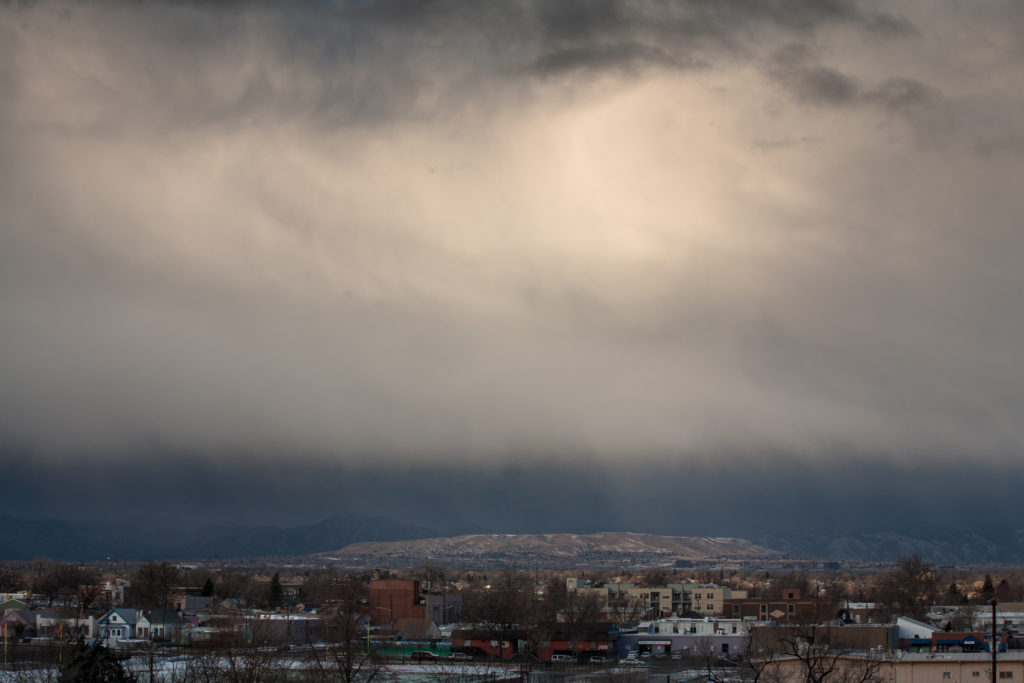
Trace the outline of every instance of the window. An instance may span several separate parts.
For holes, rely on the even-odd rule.
[[[707,599],[713,599],[713,593],[707,593],[706,596]]]
[[[790,604],[789,606],[788,604],[788,613],[790,614],[794,614],[795,612],[795,605]]]
[[[999,671],[999,679],[1013,679],[1013,672],[1011,671],[1001,670],[1003,671]]]
[[[707,610],[710,611],[714,611],[714,607],[713,604],[709,603],[708,603],[706,607]]]
[[[942,677],[944,680],[952,678],[951,677],[951,672],[943,672]]]
[[[972,678],[980,678],[980,672],[978,671],[973,671],[971,675],[972,675]]]

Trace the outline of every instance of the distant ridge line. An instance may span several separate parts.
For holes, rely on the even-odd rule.
[[[319,555],[328,560],[360,565],[375,564],[398,566],[421,564],[428,561],[454,565],[499,564],[519,561],[525,564],[569,564],[584,559],[596,566],[620,563],[626,558],[638,563],[670,563],[678,560],[701,561],[716,559],[755,560],[779,559],[783,554],[741,538],[688,536],[669,536],[638,532],[599,532],[586,534],[549,532],[533,534],[474,534],[393,541],[359,542]]]

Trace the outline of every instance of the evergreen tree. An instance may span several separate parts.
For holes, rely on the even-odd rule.
[[[136,679],[130,672],[126,671],[120,659],[117,655],[107,648],[99,644],[82,645],[77,648],[62,671],[59,680],[63,683],[133,683]]]
[[[985,596],[990,597],[994,594],[995,590],[992,578],[990,574],[986,574],[982,588],[982,592]]]
[[[214,591],[214,585],[211,578],[207,578],[207,579],[201,590],[201,596],[205,597],[209,597],[213,595]]]
[[[280,581],[279,572],[275,572],[271,580],[268,591],[268,602],[270,607],[275,608],[281,606],[283,598],[283,590]]]

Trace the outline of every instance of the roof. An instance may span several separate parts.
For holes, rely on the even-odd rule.
[[[151,610],[148,614],[147,617],[151,624],[172,624],[179,625],[184,623],[184,619],[178,611],[164,608],[159,608]]]
[[[32,610],[9,610],[1,621],[8,623],[18,623],[18,622],[35,626],[37,612]]]
[[[932,632],[936,632],[940,630],[938,627],[932,624],[909,617],[903,616],[897,618],[897,626],[901,625],[912,626]]]
[[[137,623],[139,616],[139,610],[132,608],[116,608],[111,610],[100,619],[99,623],[106,623],[110,621],[112,615],[117,614],[121,620],[130,625],[134,625]]]

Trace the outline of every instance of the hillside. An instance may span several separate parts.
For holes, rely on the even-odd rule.
[[[320,555],[326,559],[353,565],[410,566],[431,562],[449,566],[471,566],[475,567],[516,565],[543,568],[554,568],[580,566],[603,567],[662,565],[679,561],[698,561],[714,559],[773,559],[781,556],[778,552],[756,545],[745,539],[667,536],[622,532],[602,532],[589,534],[473,534],[442,538],[431,538],[386,542],[360,542]]]

